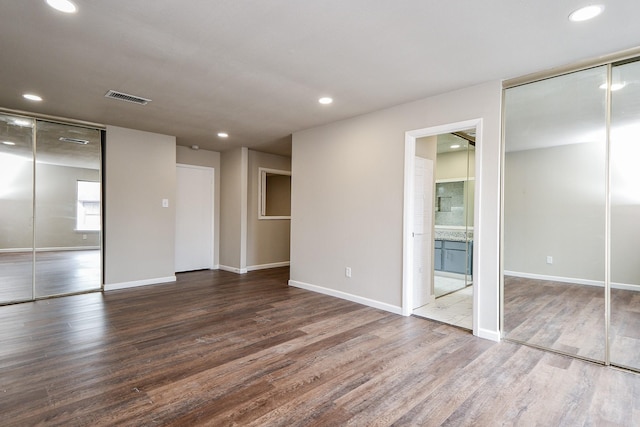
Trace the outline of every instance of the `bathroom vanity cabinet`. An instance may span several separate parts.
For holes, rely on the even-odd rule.
[[[469,241],[435,240],[434,255],[434,270],[463,274],[472,274],[472,248],[473,242]]]

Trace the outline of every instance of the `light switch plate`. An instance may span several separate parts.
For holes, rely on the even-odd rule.
[[[169,200],[167,199],[162,199],[162,207],[167,208],[169,207]]]

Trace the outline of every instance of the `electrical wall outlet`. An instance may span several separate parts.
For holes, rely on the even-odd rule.
[[[549,264],[553,264],[553,257],[551,256],[547,256],[546,259],[546,263]]]
[[[346,267],[345,270],[345,275],[347,278],[351,278],[352,272],[350,267]]]

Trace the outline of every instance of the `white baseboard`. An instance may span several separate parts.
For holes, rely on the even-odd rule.
[[[0,253],[20,253],[31,252],[34,250],[31,248],[8,248],[6,249],[0,249]]]
[[[253,271],[267,269],[281,267],[290,266],[290,261],[286,261],[282,262],[272,263],[259,265],[249,266],[245,269],[248,271]]]
[[[78,247],[58,247],[40,248],[36,248],[36,252],[66,251],[91,250],[99,250],[101,246],[80,246]],[[6,249],[0,249],[0,253],[26,253],[34,251],[32,248],[8,248]]]
[[[501,336],[500,332],[496,331],[479,328],[478,329],[476,334],[475,334],[477,337],[489,340],[496,342],[500,342],[501,340]]]
[[[363,297],[336,290],[306,283],[293,280],[289,280],[289,286],[291,286],[319,293],[335,297],[362,304],[371,307],[379,309],[396,314],[402,315],[402,308],[400,307]]]
[[[604,287],[604,282],[595,280],[584,279],[556,276],[545,275],[530,273],[510,271],[505,270],[503,275],[539,280],[552,281],[562,283],[575,284],[591,286]],[[640,291],[640,285],[617,283],[611,283],[611,288],[616,289],[636,291]]]
[[[36,252],[62,251],[68,251],[89,250],[99,250],[101,246],[80,246],[76,247],[60,247],[40,248],[36,248]]]
[[[220,264],[219,267],[220,270],[231,272],[238,274],[245,274],[248,272],[246,267],[242,269],[233,267]]]
[[[173,282],[177,280],[176,276],[163,277],[162,278],[148,279],[136,281],[124,282],[112,284],[104,284],[104,291],[108,291],[124,289],[132,288],[142,286],[152,285]]]

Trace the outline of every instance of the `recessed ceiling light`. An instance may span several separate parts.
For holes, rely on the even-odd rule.
[[[228,133],[224,132],[219,132],[217,135],[218,137],[223,138],[227,138],[229,136]]]
[[[621,82],[619,83],[615,83],[611,84],[611,91],[616,91],[621,89],[625,87],[626,86],[626,82]],[[606,89],[607,87],[607,83],[604,83],[598,87],[601,89]]]
[[[331,104],[333,101],[333,99],[329,97],[322,97],[317,101],[320,103],[326,105]]]
[[[72,2],[68,0],[46,0],[46,3],[53,8],[59,11],[66,13],[76,13],[77,9],[76,5]]]
[[[32,126],[32,122],[30,120],[20,119],[16,119],[12,122],[16,125],[24,127],[30,127]]]
[[[42,99],[40,96],[33,94],[26,93],[22,95],[25,99],[33,101],[42,101]]]
[[[15,146],[16,144],[15,142],[7,141],[2,141],[2,144],[10,146]]]
[[[602,13],[604,9],[604,5],[589,5],[576,10],[572,12],[569,16],[569,20],[575,22],[580,22],[588,20],[594,18]]]
[[[460,148],[460,145],[458,144],[453,144],[455,145],[451,145],[450,148],[452,149],[456,149]]]

